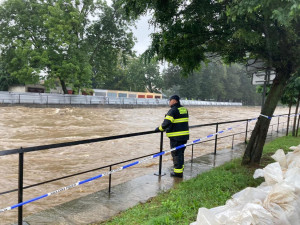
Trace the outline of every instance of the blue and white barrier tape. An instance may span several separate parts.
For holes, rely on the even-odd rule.
[[[300,115],[300,113],[296,114],[288,115],[278,115],[268,116],[261,114],[259,115],[263,117],[264,117],[268,119],[272,119],[274,117],[294,117],[298,115]]]
[[[261,116],[268,119],[272,119],[272,117],[261,114],[259,115]]]
[[[16,204],[12,206],[1,209],[0,208],[0,213],[14,209],[29,203],[34,202],[41,199],[58,193],[75,187],[80,185],[100,178],[114,173],[133,166],[139,164],[141,164],[149,160],[168,153],[179,149],[185,147],[195,144],[199,143],[204,140],[207,139],[211,138],[219,134],[221,134],[227,131],[231,131],[232,129],[240,126],[248,122],[251,122],[256,120],[259,118],[254,118],[245,122],[217,132],[213,134],[211,134],[205,137],[197,139],[189,143],[179,146],[176,147],[169,150],[158,153],[147,157],[142,160],[134,162],[124,166],[93,177],[87,179],[70,185],[59,189],[54,191],[23,202]],[[270,117],[261,114],[260,116],[261,116],[269,118]]]

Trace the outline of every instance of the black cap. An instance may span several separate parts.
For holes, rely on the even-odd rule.
[[[175,95],[171,96],[169,100],[175,99],[176,100],[179,102],[180,98],[178,95]]]

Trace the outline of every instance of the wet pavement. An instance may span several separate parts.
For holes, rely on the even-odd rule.
[[[70,225],[98,223],[109,219],[120,212],[132,207],[139,203],[143,203],[160,193],[172,188],[175,184],[180,182],[183,180],[188,180],[204,172],[242,155],[245,149],[245,144],[240,144],[231,149],[218,150],[216,155],[212,154],[204,155],[198,158],[193,159],[193,162],[189,161],[185,163],[184,178],[174,178],[169,175],[171,168],[163,168],[163,172],[167,174],[164,176],[157,176],[153,174],[146,175],[121,184],[113,187],[112,187],[110,195],[107,189],[82,197],[30,216],[24,219],[29,225],[52,224],[66,224]]]

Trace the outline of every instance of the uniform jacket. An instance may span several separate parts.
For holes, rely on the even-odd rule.
[[[167,135],[170,139],[172,139],[180,141],[188,140],[189,138],[189,131],[188,118],[189,120],[188,114],[188,110],[184,107],[179,104],[181,103],[177,103],[173,105],[172,104],[171,108],[165,116],[164,120],[160,127],[159,128],[160,131],[166,131]]]

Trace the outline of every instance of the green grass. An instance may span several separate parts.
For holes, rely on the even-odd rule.
[[[150,225],[173,224],[189,224],[195,221],[197,216],[198,208],[203,207],[210,208],[222,205],[235,193],[247,187],[257,187],[263,180],[262,178],[254,180],[252,176],[256,168],[241,166],[241,159],[236,159],[221,166],[199,175],[197,177],[179,184],[169,191],[162,193],[148,201],[147,203],[138,205],[119,214],[112,219],[100,224],[139,224]],[[265,145],[261,163],[261,168],[274,161],[269,157],[278,149],[283,149],[286,153],[291,145],[300,145],[300,138],[288,136],[279,138]]]

